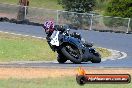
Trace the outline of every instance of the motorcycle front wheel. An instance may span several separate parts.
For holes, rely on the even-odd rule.
[[[67,56],[67,60],[68,59],[72,62],[76,64],[80,64],[82,61],[82,51],[78,49],[78,48],[73,45],[68,44],[64,46],[63,46],[61,50],[63,54],[63,56],[64,54],[66,58]]]
[[[65,56],[61,54],[58,54],[57,61],[61,64],[66,62],[67,60]]]

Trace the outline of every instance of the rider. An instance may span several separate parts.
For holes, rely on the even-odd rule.
[[[51,39],[50,37],[55,29],[54,26],[54,22],[52,21],[47,21],[43,24],[43,28],[44,28],[47,35],[46,38],[49,45],[53,51],[54,51],[54,50],[50,43]]]

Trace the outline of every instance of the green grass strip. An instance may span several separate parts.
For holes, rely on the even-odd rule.
[[[38,60],[42,61],[46,61],[44,60],[48,61],[55,60],[56,58],[56,53],[55,53],[52,51],[51,50],[48,45],[46,41],[41,39],[39,39],[28,37],[16,36],[8,34],[0,33],[0,61],[40,61]]]

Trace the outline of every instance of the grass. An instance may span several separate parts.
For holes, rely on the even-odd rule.
[[[37,39],[29,37],[16,36],[8,34],[0,33],[0,61],[27,61],[46,60],[46,61],[49,60],[54,60],[56,57],[56,53],[52,52],[47,43],[45,40]]]
[[[111,56],[111,52],[104,48],[97,48],[99,47],[96,48],[99,53],[100,53],[102,58]]]
[[[41,8],[39,7],[48,9],[61,10],[62,9],[61,5],[58,4],[57,0],[29,0],[29,4],[31,4],[29,6],[34,7],[38,7]],[[5,3],[14,4],[18,4],[18,1],[20,0],[0,0],[1,3]]]
[[[130,84],[86,84],[83,86],[78,85],[76,82],[75,77],[62,77],[60,78],[50,78],[34,79],[16,79],[12,78],[8,79],[2,79],[0,80],[0,84],[1,88],[132,88],[131,82]]]
[[[0,34],[0,61],[48,61],[55,60],[56,58],[56,53],[51,50],[46,41],[46,40],[39,39],[28,37],[17,36],[9,34],[1,33]],[[111,55],[111,54],[108,50],[100,48],[97,48],[98,52],[99,51],[102,56],[103,57],[107,57]]]

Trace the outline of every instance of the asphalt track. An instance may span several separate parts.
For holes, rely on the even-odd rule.
[[[1,68],[2,66],[7,67],[61,67],[65,68],[70,67],[76,67],[80,66],[87,67],[99,68],[97,67],[104,68],[131,68],[132,66],[132,34],[113,33],[107,32],[88,31],[85,30],[73,30],[71,31],[75,31],[79,32],[86,41],[92,42],[96,45],[102,47],[108,48],[121,51],[127,53],[127,57],[123,58],[124,59],[107,60],[97,64],[92,63],[88,62],[88,63],[77,64],[73,64],[69,62],[64,64],[59,64],[56,62],[34,62],[30,63],[26,62],[16,63],[0,64]],[[26,25],[17,24],[2,22],[0,22],[0,31],[9,32],[11,32],[21,34],[34,36],[41,37],[45,38],[46,35],[45,34],[42,27],[38,26]]]

